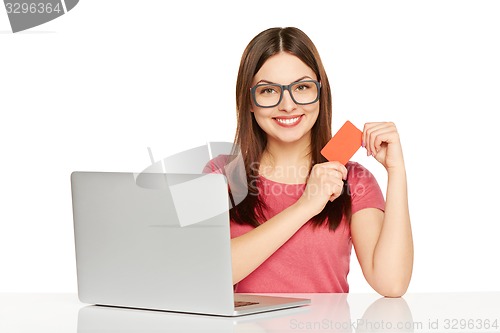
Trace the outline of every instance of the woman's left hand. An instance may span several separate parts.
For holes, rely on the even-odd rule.
[[[371,155],[388,170],[392,168],[404,167],[403,155],[399,135],[395,124],[391,122],[372,122],[364,124],[363,135],[363,145],[367,150],[367,156]]]

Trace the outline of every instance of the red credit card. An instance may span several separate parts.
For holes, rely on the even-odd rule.
[[[349,121],[346,121],[344,125],[339,130],[325,146],[321,151],[321,154],[329,161],[338,161],[345,165],[361,146],[362,142],[362,132]]]

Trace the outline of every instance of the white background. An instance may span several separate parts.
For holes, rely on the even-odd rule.
[[[82,0],[73,10],[58,19],[23,33],[11,34],[6,12],[0,8],[0,172],[0,291],[77,292],[69,176],[73,170],[140,171],[149,165],[148,146],[157,159],[212,141],[232,141],[235,130],[235,81],[241,53],[252,37],[266,28],[278,26],[297,26],[308,34],[318,47],[333,87],[335,130],[348,119],[360,127],[367,121],[394,121],[400,132],[407,166],[411,213],[415,245],[415,266],[409,292],[500,290],[498,193],[499,181],[496,153],[498,142],[496,120],[500,111],[500,1],[237,1]],[[353,253],[350,280],[351,292],[370,292]],[[353,158],[370,169],[385,189],[386,177],[382,166],[360,152]]]

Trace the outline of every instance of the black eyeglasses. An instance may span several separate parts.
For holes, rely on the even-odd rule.
[[[282,100],[284,91],[287,90],[295,104],[302,105],[312,104],[319,100],[321,83],[314,80],[305,80],[303,81],[294,82],[288,85],[272,84],[268,83],[258,84],[251,88],[252,99],[256,106],[264,108],[269,108],[277,106]]]

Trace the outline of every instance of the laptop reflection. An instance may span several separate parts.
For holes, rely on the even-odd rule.
[[[309,313],[309,307],[301,307],[248,315],[240,317],[223,317],[206,315],[202,316],[183,313],[175,313],[162,311],[135,309],[92,305],[81,308],[78,314],[78,322],[77,333],[96,333],[123,332],[132,333],[165,332],[218,332],[222,333],[239,331],[250,332],[267,332],[266,324],[278,318],[291,320],[294,316]]]

